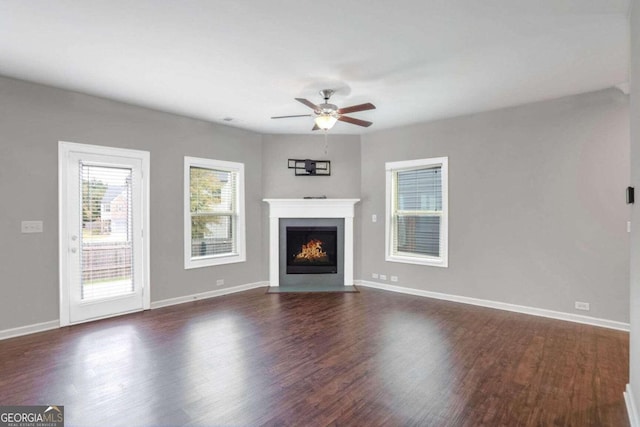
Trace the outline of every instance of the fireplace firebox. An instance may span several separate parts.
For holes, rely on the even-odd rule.
[[[337,227],[313,226],[300,227],[298,226],[288,226],[286,229],[286,252],[287,256],[286,269],[286,274],[337,274],[338,270],[337,241]]]

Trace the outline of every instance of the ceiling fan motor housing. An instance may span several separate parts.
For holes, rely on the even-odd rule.
[[[337,114],[338,107],[336,105],[327,103],[323,103],[318,105],[319,109],[316,114]]]

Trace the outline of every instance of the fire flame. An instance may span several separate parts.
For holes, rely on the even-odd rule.
[[[314,239],[311,239],[307,244],[303,244],[302,247],[301,252],[296,255],[294,259],[299,260],[316,261],[318,260],[327,259],[328,257],[327,253],[322,250],[322,241]]]

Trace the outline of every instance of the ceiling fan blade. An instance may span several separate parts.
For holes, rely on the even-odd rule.
[[[313,126],[312,131],[320,130],[320,127],[317,126],[317,124],[314,124],[314,128]]]
[[[338,109],[338,114],[346,114],[361,111],[371,110],[376,108],[374,104],[368,103],[364,103],[366,104],[361,104],[344,108]]]
[[[339,116],[337,120],[364,127],[368,127],[372,125],[373,123],[371,122],[358,119],[346,116]]]
[[[302,103],[315,111],[320,110],[320,108],[316,105],[314,104],[310,101],[306,99],[300,98],[295,98],[297,101]]]
[[[291,118],[300,117],[310,117],[311,115],[312,114],[308,114],[306,115],[294,115],[280,116],[276,116],[270,118],[272,119]]]

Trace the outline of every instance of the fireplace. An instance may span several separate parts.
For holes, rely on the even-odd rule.
[[[270,205],[269,214],[269,286],[311,286],[318,285],[353,286],[353,231],[354,205],[360,200],[356,199],[263,199]],[[322,274],[305,272],[295,273],[286,272],[292,267],[296,270],[296,265],[289,266],[287,261],[303,249],[302,245],[307,245],[306,250],[323,259],[325,252],[331,265],[333,257],[334,266],[324,265],[314,265],[326,270]],[[287,228],[305,228],[307,236],[292,247],[297,247],[296,254],[289,253],[287,242]],[[322,240],[328,238],[323,232],[337,230],[334,242]],[[319,240],[324,243],[311,242],[309,240]],[[313,231],[308,230],[313,227]]]
[[[326,227],[313,226],[309,227],[286,227],[286,274],[337,274],[338,270],[337,243],[337,237],[338,231],[337,227]]]

